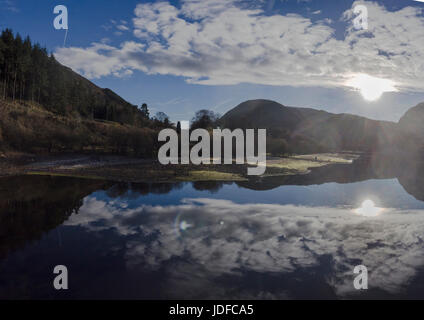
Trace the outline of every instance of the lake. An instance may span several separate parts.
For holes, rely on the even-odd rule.
[[[235,183],[203,182],[168,184],[129,184],[61,177],[25,176],[0,179],[0,299],[101,299],[287,299],[424,298],[424,205],[419,180],[387,175],[377,178],[373,175],[365,176],[359,181],[340,181],[340,174],[326,174],[323,182],[312,175],[258,180],[254,183],[239,182]],[[56,291],[53,286],[53,270],[56,265],[66,265],[69,275],[69,290]],[[368,268],[368,290],[355,290],[353,268],[362,264]]]

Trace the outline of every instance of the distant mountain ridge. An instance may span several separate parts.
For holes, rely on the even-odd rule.
[[[399,121],[399,125],[401,129],[405,132],[410,134],[414,136],[423,137],[424,135],[424,103],[421,103],[416,106],[410,109],[403,115]]]
[[[131,104],[109,89],[102,89],[87,79],[57,62],[55,58],[37,44],[33,44],[29,37],[22,39],[17,33],[16,37],[10,29],[5,29],[0,36],[0,147],[27,150],[34,147],[43,150],[69,150],[89,148],[96,145],[105,151],[112,149],[120,153],[132,151],[137,154],[152,154],[157,138],[152,138],[153,132],[161,128],[158,122],[149,118],[148,113]],[[310,108],[288,107],[271,100],[251,100],[242,103],[226,113],[218,122],[221,127],[236,128],[266,128],[268,133],[267,149],[276,154],[326,152],[346,150],[372,152],[409,150],[408,152],[422,153],[424,137],[424,102],[407,111],[398,123],[386,121],[378,121],[351,114],[336,114]],[[135,126],[131,130],[133,138],[128,140],[128,128],[118,128],[115,124]],[[95,121],[104,124],[102,128],[95,126]],[[90,122],[81,126],[81,119]],[[145,129],[142,135],[138,129]],[[144,137],[134,138],[138,135]]]
[[[258,100],[250,100],[242,103],[226,113],[220,120],[220,126],[231,128],[264,128],[268,130],[268,139],[283,140],[288,144],[288,151],[293,153],[326,152],[346,150],[371,152],[392,150],[410,144],[411,132],[416,133],[414,144],[424,140],[424,130],[421,126],[419,133],[416,129],[424,120],[424,104],[419,105],[406,113],[399,123],[369,119],[365,117],[349,114],[336,114],[309,108],[288,107],[274,101],[260,99]],[[403,139],[409,139],[406,143]]]

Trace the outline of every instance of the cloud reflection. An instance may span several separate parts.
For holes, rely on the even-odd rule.
[[[214,280],[224,276],[240,276],[246,272],[281,274],[289,274],[302,269],[315,269],[318,275],[324,257],[329,257],[331,270],[322,275],[325,281],[337,295],[342,296],[355,293],[352,283],[354,265],[364,264],[369,270],[369,289],[381,289],[393,294],[404,290],[416,274],[418,269],[424,265],[423,235],[424,225],[424,211],[386,209],[384,215],[366,218],[352,213],[353,208],[341,207],[311,207],[269,204],[238,204],[231,201],[204,198],[194,199],[183,199],[179,205],[160,206],[143,205],[132,209],[124,207],[119,200],[107,201],[86,197],[78,215],[72,215],[65,225],[79,225],[92,232],[112,229],[125,238],[125,256],[127,268],[134,270],[140,268],[155,270],[167,270],[170,294],[175,299],[182,290],[195,293],[206,285],[214,286]],[[283,291],[274,298],[290,297],[290,292]],[[217,298],[223,289],[215,285]],[[270,293],[261,292],[261,296],[269,298]],[[176,258],[180,258],[177,264],[171,264]]]

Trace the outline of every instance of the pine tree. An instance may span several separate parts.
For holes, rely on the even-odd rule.
[[[5,100],[8,96],[10,91],[9,89],[9,85],[11,78],[11,72],[12,68],[13,58],[14,37],[12,32],[10,29],[6,29],[2,32],[1,37],[2,41],[5,47],[3,53],[3,64],[2,68],[3,72],[2,73],[4,82],[3,93],[3,97]]]
[[[21,36],[17,34],[14,41],[14,45],[13,64],[13,83],[12,100],[14,101],[16,97],[17,85],[19,79],[18,78],[18,74],[20,74],[21,70],[22,63],[23,49],[23,42]]]
[[[150,117],[150,116],[147,104],[145,103],[143,103],[140,109],[143,117],[146,119],[149,119]]]
[[[2,92],[3,94],[3,87],[5,86],[4,79],[4,71],[2,67],[4,64],[4,57],[5,45],[1,37],[0,40],[0,98],[4,98]]]
[[[22,51],[22,57],[20,61],[21,65],[20,66],[20,90],[19,94],[20,100],[25,99],[26,99],[26,89],[29,85],[29,80],[31,76],[31,52],[32,48],[31,41],[29,37],[27,37],[24,42],[23,44]]]

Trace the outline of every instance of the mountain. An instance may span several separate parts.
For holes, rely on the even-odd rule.
[[[80,152],[115,153],[147,157],[153,157],[158,147],[156,142],[158,131],[167,124],[149,118],[147,106],[140,108],[128,102],[109,89],[103,89],[58,62],[52,54],[48,54],[46,49],[32,43],[29,37],[23,40],[19,34],[14,34],[9,28],[0,33],[0,157],[14,151],[37,153]]]
[[[319,152],[327,152],[345,150],[365,151],[370,152],[385,150],[389,149],[399,141],[399,125],[393,122],[372,120],[364,117],[348,114],[335,114],[320,110],[305,108],[288,107],[269,100],[250,100],[240,104],[225,114],[219,121],[221,126],[229,128],[262,128],[267,129],[268,139],[272,147],[273,141],[285,141],[287,146],[285,151],[296,153]],[[284,145],[283,142],[277,145]]]
[[[403,133],[418,137],[424,137],[424,103],[421,103],[416,106],[410,109],[403,115],[399,121],[399,126]]]
[[[167,127],[169,122],[163,123],[149,119],[147,107],[143,110],[125,100],[109,89],[103,89],[56,61],[55,57],[37,44],[33,44],[29,37],[23,39],[7,28],[0,34],[0,151],[9,149],[24,151],[82,151],[86,150],[135,154],[153,156],[157,147],[157,132],[163,126]],[[267,128],[267,150],[273,154],[325,152],[345,150],[373,152],[380,151],[406,150],[421,153],[424,137],[424,103],[411,109],[400,119],[399,123],[373,120],[350,114],[335,114],[316,109],[288,107],[269,100],[250,100],[242,103],[225,114],[218,122],[221,127],[236,128]]]
[[[25,101],[38,104],[47,110],[59,115],[77,117],[89,119],[97,119],[118,122],[138,126],[145,126],[149,122],[145,114],[135,106],[125,100],[109,89],[103,89],[56,61],[54,55],[49,55],[46,49],[32,43],[29,37],[22,39],[19,34],[15,35],[10,29],[5,29],[0,36],[0,100]]]

